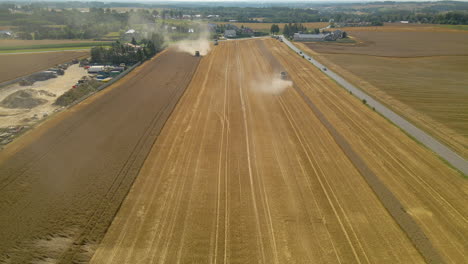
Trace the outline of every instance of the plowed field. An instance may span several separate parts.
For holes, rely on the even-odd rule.
[[[430,152],[409,138],[398,129],[350,95],[303,59],[292,52],[282,43],[269,39],[221,42],[208,56],[204,57],[189,87],[161,132],[132,188],[93,259],[92,263],[391,263],[416,263],[445,261],[459,263],[466,260],[468,228],[466,218],[468,211],[466,206],[467,182]],[[287,71],[294,83],[281,89],[275,86],[280,71]],[[394,215],[402,215],[413,222],[417,228],[413,230],[401,228],[402,220]],[[368,168],[375,177],[373,184],[364,175],[362,167]],[[388,208],[388,199],[399,204],[397,208]],[[381,188],[375,188],[375,182],[381,183]],[[428,245],[425,251],[418,243]],[[388,196],[382,190],[389,192],[393,197]]]
[[[136,69],[112,86],[53,118],[11,144],[0,153],[0,263],[77,263],[88,261],[123,200],[158,134],[190,80],[199,62],[198,58],[169,50]]]

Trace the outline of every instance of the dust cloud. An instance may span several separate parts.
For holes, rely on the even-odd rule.
[[[201,31],[197,39],[188,39],[180,41],[174,44],[174,46],[178,51],[182,52],[186,52],[193,55],[195,54],[195,51],[199,51],[201,56],[202,55],[207,55],[211,49],[210,42],[210,33],[207,31]]]
[[[292,81],[288,80],[284,80],[280,78],[279,73],[277,76],[275,75],[266,76],[262,78],[256,80],[251,83],[251,87],[253,91],[259,92],[261,93],[278,95],[282,93],[289,87],[293,85]]]

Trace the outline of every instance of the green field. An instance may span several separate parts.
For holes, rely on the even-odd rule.
[[[468,25],[439,25],[440,27],[453,29],[462,30],[468,30]]]

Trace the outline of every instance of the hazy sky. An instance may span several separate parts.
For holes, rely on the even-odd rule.
[[[253,2],[257,3],[280,2],[328,2],[332,3],[339,2],[382,2],[386,0],[266,0],[268,1],[262,0],[248,0],[250,1],[244,0],[160,0],[162,1],[154,0],[138,0],[138,2]],[[404,2],[429,2],[442,1],[440,0],[389,0],[387,1]],[[460,1],[463,2],[468,1],[468,0],[464,0]],[[126,1],[124,0],[118,0],[121,1]],[[100,0],[95,0],[98,1]]]

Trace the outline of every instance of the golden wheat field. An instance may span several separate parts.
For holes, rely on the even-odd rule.
[[[401,26],[398,32],[394,26],[392,30],[382,26],[380,31],[363,30],[350,32],[350,36],[356,39],[357,43],[352,44],[316,43],[298,43],[302,48],[306,48],[320,61],[347,79],[433,135],[462,154],[467,158],[468,136],[468,91],[466,87],[468,80],[468,34],[463,31],[454,32],[450,28],[444,32],[435,32],[425,31],[430,27],[422,26],[413,26],[414,32],[408,32],[407,27]]]

